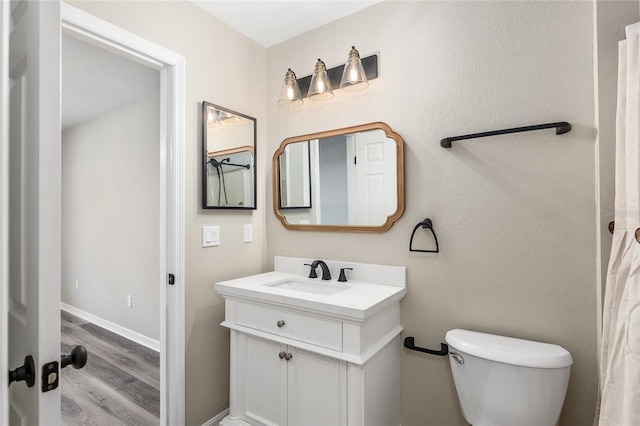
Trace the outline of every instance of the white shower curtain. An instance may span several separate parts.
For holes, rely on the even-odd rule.
[[[603,317],[603,332],[600,356],[600,374],[601,396],[598,417],[598,426],[640,426],[640,160],[640,22],[626,27],[626,40],[619,43],[618,92],[616,152],[615,228],[606,284]]]

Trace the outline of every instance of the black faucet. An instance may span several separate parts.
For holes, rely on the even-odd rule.
[[[321,267],[322,271],[322,280],[331,280],[331,276],[330,271],[328,267],[324,261],[320,260],[316,260],[309,264],[304,264],[311,267],[309,278],[317,278],[316,269],[319,265]]]

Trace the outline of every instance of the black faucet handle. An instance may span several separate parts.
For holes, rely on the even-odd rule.
[[[309,278],[317,278],[316,267],[315,267],[311,264],[304,264],[304,266],[310,266],[311,269],[310,270]]]
[[[345,274],[345,270],[353,270],[353,268],[341,268],[338,280],[340,282],[347,282],[347,279]]]

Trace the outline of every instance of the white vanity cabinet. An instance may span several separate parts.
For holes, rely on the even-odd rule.
[[[311,426],[346,425],[346,362],[243,333],[238,333],[239,355],[237,364],[239,377],[238,404],[241,419],[251,424],[264,425],[307,425]]]
[[[344,291],[330,295],[316,295],[280,289],[276,286],[283,280],[303,279],[289,271],[278,271],[216,284],[216,289],[225,299],[225,321],[221,324],[230,329],[230,401],[229,414],[219,425],[304,426],[391,426],[400,424],[400,323],[399,303],[406,292],[404,285],[404,268],[397,268],[396,277],[403,285],[390,286],[351,281]],[[286,258],[302,265],[310,262],[306,259]],[[343,266],[338,262],[326,262],[333,270]],[[363,264],[345,264],[350,267],[365,269]],[[323,285],[317,279],[312,285]]]

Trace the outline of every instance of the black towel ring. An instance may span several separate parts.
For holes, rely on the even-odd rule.
[[[412,252],[420,252],[435,253],[439,253],[439,245],[437,237],[433,228],[432,222],[429,218],[425,218],[422,222],[418,223],[413,229],[410,239],[409,250]],[[418,228],[422,227],[424,229],[429,229],[431,232],[435,241],[436,246],[436,250],[427,250],[415,249],[412,247],[413,241],[414,236]]]

